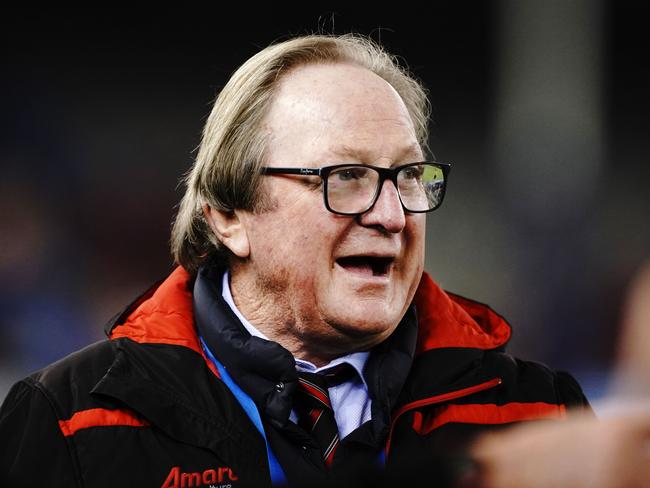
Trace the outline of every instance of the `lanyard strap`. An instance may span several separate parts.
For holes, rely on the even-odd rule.
[[[204,341],[202,337],[199,338],[203,349],[207,357],[216,367],[223,381],[236,398],[248,416],[262,436],[265,442],[271,480],[274,486],[280,486],[288,484],[286,477],[283,470],[269,445],[264,429],[258,409],[253,401],[237,384],[228,373],[226,369],[213,355]]]

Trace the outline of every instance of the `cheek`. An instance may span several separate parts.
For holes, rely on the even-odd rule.
[[[425,253],[425,230],[424,221],[419,225],[415,225],[408,234],[406,250],[406,262],[403,271],[403,280],[404,292],[407,293],[409,303],[415,293],[424,269]]]
[[[413,262],[417,262],[421,261],[421,266],[423,266],[425,247],[425,241],[426,225],[425,214],[414,214],[408,224],[406,235],[407,239],[407,247]]]
[[[272,218],[258,218],[251,222],[250,232],[251,256],[254,261],[263,260],[267,263],[266,267],[274,266],[298,277],[310,273],[316,273],[318,268],[330,265],[332,252],[337,239],[330,226],[315,216],[308,216],[304,212],[301,219],[294,215],[277,215]],[[302,277],[301,282],[307,278]]]

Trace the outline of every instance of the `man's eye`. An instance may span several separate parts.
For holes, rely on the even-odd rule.
[[[423,168],[416,166],[412,166],[414,167],[408,167],[401,171],[404,179],[420,179],[423,173]]]
[[[367,169],[363,168],[347,168],[336,172],[334,175],[338,180],[343,181],[348,181],[361,179],[367,175]]]

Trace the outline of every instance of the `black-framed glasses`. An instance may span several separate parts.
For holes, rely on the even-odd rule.
[[[325,207],[332,213],[344,215],[357,215],[365,213],[373,207],[381,191],[385,179],[392,181],[396,188],[404,211],[414,213],[430,212],[441,206],[445,193],[447,180],[451,165],[432,161],[407,163],[393,168],[386,168],[360,164],[340,164],[318,168],[290,168],[262,167],[261,172],[267,175],[285,175],[318,176],[323,180],[323,191]]]

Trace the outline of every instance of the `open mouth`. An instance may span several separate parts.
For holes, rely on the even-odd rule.
[[[374,276],[379,277],[388,275],[391,266],[395,258],[389,257],[363,256],[348,256],[337,259],[336,263],[343,268],[348,271],[369,276]]]

